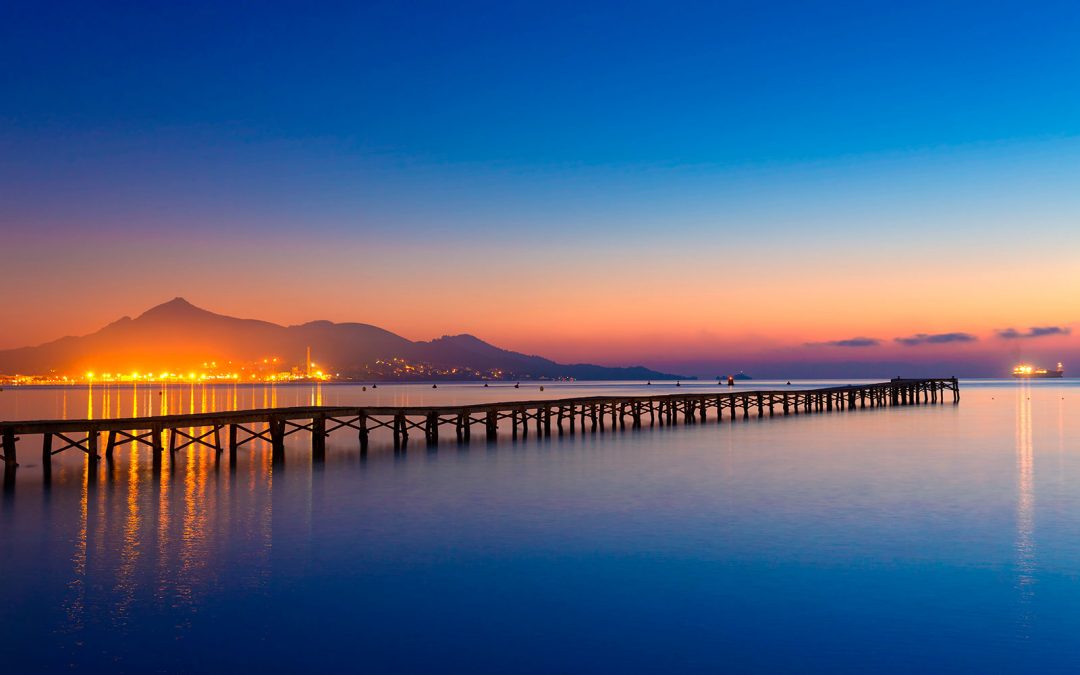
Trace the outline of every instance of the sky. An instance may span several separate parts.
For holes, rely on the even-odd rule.
[[[7,0],[0,9],[0,349],[91,331],[179,295],[214,312],[291,324],[318,319],[370,322],[416,340],[469,332],[505,348],[576,362],[640,364],[706,376],[737,370],[779,376],[1002,373],[1017,360],[1080,362],[1080,49],[1080,7],[1074,3],[946,2],[318,3],[60,3]]]

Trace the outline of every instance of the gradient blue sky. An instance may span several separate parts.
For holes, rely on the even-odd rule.
[[[417,339],[468,331],[512,348],[569,359],[681,366],[699,371],[780,362],[972,362],[971,369],[993,369],[1018,355],[995,332],[1009,327],[1072,326],[1079,304],[1080,185],[1080,6],[1073,3],[368,3],[8,3],[0,6],[0,220],[8,246],[0,348],[86,331],[179,294],[213,310],[289,323],[321,318],[368,321]],[[953,332],[978,335],[976,343],[903,350],[893,337]],[[1078,353],[1075,336],[1032,338],[1036,356],[1054,360]],[[855,336],[882,340],[868,348],[821,347]]]

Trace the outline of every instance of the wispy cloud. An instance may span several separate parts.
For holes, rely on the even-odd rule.
[[[856,348],[863,347],[872,347],[881,344],[881,340],[876,338],[862,337],[854,337],[852,338],[822,342],[811,342],[805,343],[805,346],[812,347],[817,347],[821,346],[828,347],[852,347]]]
[[[966,343],[975,342],[978,338],[974,335],[967,333],[957,332],[935,334],[919,333],[911,336],[894,338],[894,341],[905,346],[916,346],[930,344]]]
[[[1072,333],[1071,328],[1058,326],[1043,326],[1039,327],[1032,327],[1025,331],[1019,331],[1014,328],[1010,328],[999,330],[997,332],[998,337],[1004,339],[1027,339],[1058,335],[1068,335]]]

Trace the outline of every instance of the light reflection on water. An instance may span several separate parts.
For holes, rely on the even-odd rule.
[[[47,487],[30,456],[0,501],[0,613],[6,664],[32,663],[38,672],[76,667],[184,672],[196,669],[359,669],[392,672],[466,669],[485,672],[824,669],[1015,671],[1080,666],[1080,649],[1073,640],[1080,612],[1080,389],[1075,382],[966,385],[961,406],[923,406],[556,439],[411,449],[404,456],[380,449],[362,460],[351,432],[331,436],[325,465],[312,465],[305,437],[291,436],[285,466],[273,466],[266,443],[244,445],[235,466],[206,448],[192,446],[154,467],[147,447],[124,444],[113,465],[91,473],[82,457],[66,453]],[[246,407],[251,399],[224,387],[216,392],[184,386],[159,397],[144,388],[72,393],[69,410],[95,405],[97,414]],[[276,387],[284,403],[317,400],[311,389]],[[440,396],[471,396],[440,385]],[[323,401],[341,394],[326,386]]]
[[[1022,610],[1020,620],[1022,633],[1026,633],[1033,618],[1030,613],[1035,590],[1036,574],[1036,554],[1034,534],[1034,458],[1031,391],[1030,382],[1020,382],[1016,388],[1016,444],[1017,466],[1017,556],[1018,586]]]

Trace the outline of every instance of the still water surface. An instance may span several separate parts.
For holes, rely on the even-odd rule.
[[[374,450],[363,460],[350,433],[330,437],[325,465],[311,465],[306,439],[295,437],[284,466],[272,466],[265,445],[245,446],[234,469],[206,449],[188,448],[154,474],[147,450],[123,446],[115,463],[91,476],[82,457],[66,452],[46,487],[32,450],[21,445],[23,464],[0,501],[0,655],[11,672],[107,669],[111,672],[328,669],[376,672],[630,672],[794,669],[979,671],[1076,670],[1080,657],[1080,381],[965,383],[962,404],[836,413],[600,435],[440,447],[438,452]],[[169,406],[171,412],[198,410],[204,395],[218,407],[248,407],[264,393],[232,398],[224,388],[197,388],[180,396],[122,389],[111,393],[50,389],[0,392],[0,418],[114,416]],[[538,391],[442,385],[379,386],[384,405],[538,398]],[[277,387],[277,405],[357,403],[373,389]],[[654,388],[593,385],[546,385],[544,395],[562,396]]]

